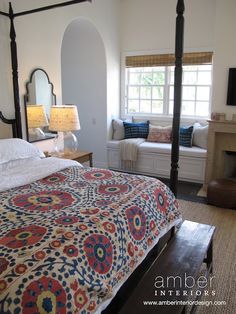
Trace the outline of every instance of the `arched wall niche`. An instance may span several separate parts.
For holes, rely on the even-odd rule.
[[[106,152],[107,130],[107,75],[106,54],[103,40],[95,26],[87,18],[79,18],[72,21],[67,27],[64,34],[62,42],[61,55],[62,94],[62,102],[65,104],[74,104],[78,106],[81,129],[77,134],[79,141],[80,150],[88,150],[94,152],[94,159],[96,162],[96,166],[101,167],[106,166]]]

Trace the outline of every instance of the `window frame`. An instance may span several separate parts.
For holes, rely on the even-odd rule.
[[[175,85],[168,82],[168,75],[165,75],[165,85],[164,89],[163,106],[163,114],[153,113],[127,113],[126,102],[126,60],[125,62],[127,56],[134,56],[139,54],[130,53],[126,53],[122,54],[121,67],[121,104],[120,106],[121,118],[128,119],[134,118],[135,120],[142,119],[148,119],[152,120],[159,119],[165,121],[169,121],[173,119],[173,113],[169,114],[169,101],[170,91],[170,87]],[[183,86],[193,86],[197,91],[197,87],[210,87],[209,96],[209,103],[208,114],[207,116],[191,115],[181,115],[181,120],[192,121],[205,121],[210,118],[212,103],[212,97],[213,75],[213,61],[211,64],[211,85],[185,85]],[[166,65],[162,65],[165,69],[165,74],[169,71],[169,67]],[[196,104],[194,106],[194,111],[196,114]],[[139,55],[143,55],[146,53],[142,53]],[[194,101],[196,103],[196,95]],[[195,66],[195,64],[192,65]]]

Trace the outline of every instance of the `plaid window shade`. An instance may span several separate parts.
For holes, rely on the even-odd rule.
[[[164,66],[174,66],[175,64],[175,55],[173,54],[160,54],[156,55],[147,55],[131,56],[127,56],[126,59],[126,67],[143,67]],[[212,62],[213,52],[194,52],[192,53],[185,53],[183,57],[183,65],[193,65],[208,64],[212,64]]]

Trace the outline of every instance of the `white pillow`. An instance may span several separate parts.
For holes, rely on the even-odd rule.
[[[25,158],[14,160],[13,160],[0,164],[0,172],[9,170],[13,168],[18,168],[35,160],[39,160],[42,158],[40,157],[28,157],[30,158]]]
[[[116,140],[120,140],[124,139],[125,134],[124,132],[124,128],[123,121],[120,119],[114,119],[112,120],[113,132],[113,139]]]
[[[208,125],[204,126],[203,126],[199,124],[195,123],[194,127],[193,136],[193,145],[196,146],[206,149],[207,149],[208,130]]]
[[[13,138],[14,139],[6,139],[0,140],[0,164],[7,163],[14,160],[23,159],[33,157],[45,157],[44,153],[37,147],[36,146],[25,141],[25,140]]]

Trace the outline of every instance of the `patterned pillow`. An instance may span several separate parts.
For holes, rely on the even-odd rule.
[[[171,142],[171,138],[172,128],[171,126],[164,126],[166,127],[150,125],[149,128],[149,132],[148,136],[147,141],[152,142],[170,143]]]
[[[179,144],[186,147],[192,147],[193,128],[193,126],[189,126],[191,127],[181,127],[180,130]]]
[[[149,121],[145,122],[137,123],[133,123],[123,122],[123,123],[125,131],[125,139],[134,138],[146,138],[148,137],[149,129]]]

